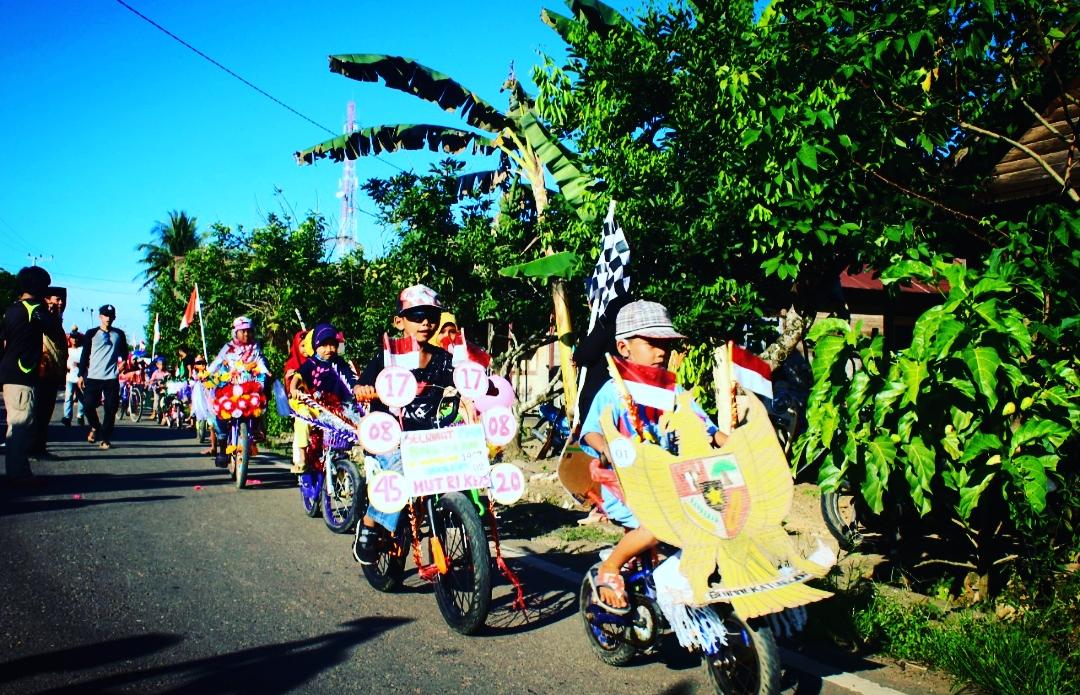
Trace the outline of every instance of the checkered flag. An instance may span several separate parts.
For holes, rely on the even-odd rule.
[[[627,292],[630,280],[627,270],[630,260],[629,247],[622,229],[614,219],[615,201],[611,201],[608,213],[604,221],[601,252],[592,275],[587,282],[587,294],[590,307],[596,316],[602,316],[610,300]]]

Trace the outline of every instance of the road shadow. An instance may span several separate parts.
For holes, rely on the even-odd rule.
[[[142,635],[121,638],[14,659],[0,664],[0,683],[5,683],[45,673],[70,673],[103,666],[107,664],[136,659],[176,645],[184,640],[180,635],[166,633],[151,633]]]
[[[122,689],[139,691],[152,689],[157,693],[198,694],[217,692],[242,692],[283,693],[309,683],[316,675],[350,659],[354,648],[388,631],[413,621],[404,617],[367,617],[341,624],[338,631],[305,639],[260,646],[207,657],[109,675],[73,683],[42,692],[61,694],[111,691]]]
[[[176,470],[126,474],[100,472],[44,475],[40,476],[42,483],[39,487],[16,490],[7,487],[3,496],[27,498],[34,497],[52,497],[57,495],[118,493],[148,491],[165,491],[197,485],[206,487],[231,483],[228,476],[212,468],[205,471]]]
[[[0,517],[20,514],[49,512],[70,510],[107,504],[157,502],[183,498],[179,495],[143,495],[145,496],[115,497],[100,499],[88,499],[81,496],[77,499],[72,497],[51,499],[30,499],[20,498],[4,499],[0,511]]]
[[[499,533],[502,540],[526,540],[538,537],[560,528],[575,525],[578,520],[585,517],[587,513],[576,510],[569,510],[547,503],[528,502],[516,504],[499,510]]]
[[[507,565],[520,581],[524,606],[515,605],[518,597],[517,589],[493,562],[492,569],[493,595],[485,630],[480,634],[488,636],[499,636],[533,631],[574,616],[578,610],[576,588],[566,586],[567,582],[535,568],[517,558],[506,558]]]

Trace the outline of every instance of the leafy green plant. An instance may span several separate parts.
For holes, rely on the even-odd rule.
[[[821,459],[819,482],[827,492],[845,481],[858,488],[871,511],[881,513],[886,494],[906,499],[923,517],[933,512],[948,515],[974,535],[1007,520],[991,511],[1003,501],[1015,529],[1046,512],[1049,491],[1072,483],[1057,472],[1064,451],[1074,444],[1080,420],[1080,380],[1077,356],[1048,360],[1035,352],[1036,342],[1052,337],[1051,327],[1034,321],[1019,308],[1043,302],[1043,294],[1019,270],[1008,254],[997,252],[982,273],[941,259],[929,263],[909,259],[896,263],[881,275],[888,286],[913,278],[942,288],[943,303],[925,312],[916,322],[910,347],[887,355],[882,336],[863,336],[859,327],[839,319],[823,319],[811,329],[815,383],[807,408],[808,429],[796,449],[810,460]],[[1017,551],[1011,543],[998,542],[973,549],[977,568],[983,569]]]

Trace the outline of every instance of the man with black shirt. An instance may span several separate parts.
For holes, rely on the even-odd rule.
[[[124,331],[111,326],[116,316],[114,306],[106,304],[99,309],[100,327],[89,330],[84,337],[84,347],[80,361],[78,384],[83,393],[84,412],[91,429],[86,441],[97,442],[102,449],[109,449],[119,402],[119,362],[128,356],[128,348]],[[104,395],[104,421],[99,421],[96,408]]]
[[[35,388],[42,382],[39,370],[43,346],[43,336],[47,334],[55,340],[63,340],[63,328],[48,315],[42,298],[52,280],[49,273],[39,266],[24,267],[17,273],[16,280],[20,294],[18,300],[7,309],[0,324],[0,342],[3,346],[3,355],[0,359],[0,374],[8,422],[5,458],[7,476],[11,485],[25,485],[35,482],[29,465],[28,452],[34,421]]]
[[[66,334],[62,340],[56,340],[47,333],[43,339],[43,352],[40,371],[41,380],[35,391],[35,404],[34,423],[29,452],[29,457],[47,460],[58,458],[47,451],[48,429],[55,409],[57,393],[65,385],[68,348]],[[55,330],[63,335],[63,313],[66,306],[67,292],[64,287],[48,287],[43,298],[49,317],[57,324]]]

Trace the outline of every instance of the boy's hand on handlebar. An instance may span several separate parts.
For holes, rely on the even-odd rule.
[[[375,387],[368,385],[359,385],[359,384],[353,388],[353,393],[357,401],[368,402],[378,399],[377,393]]]

